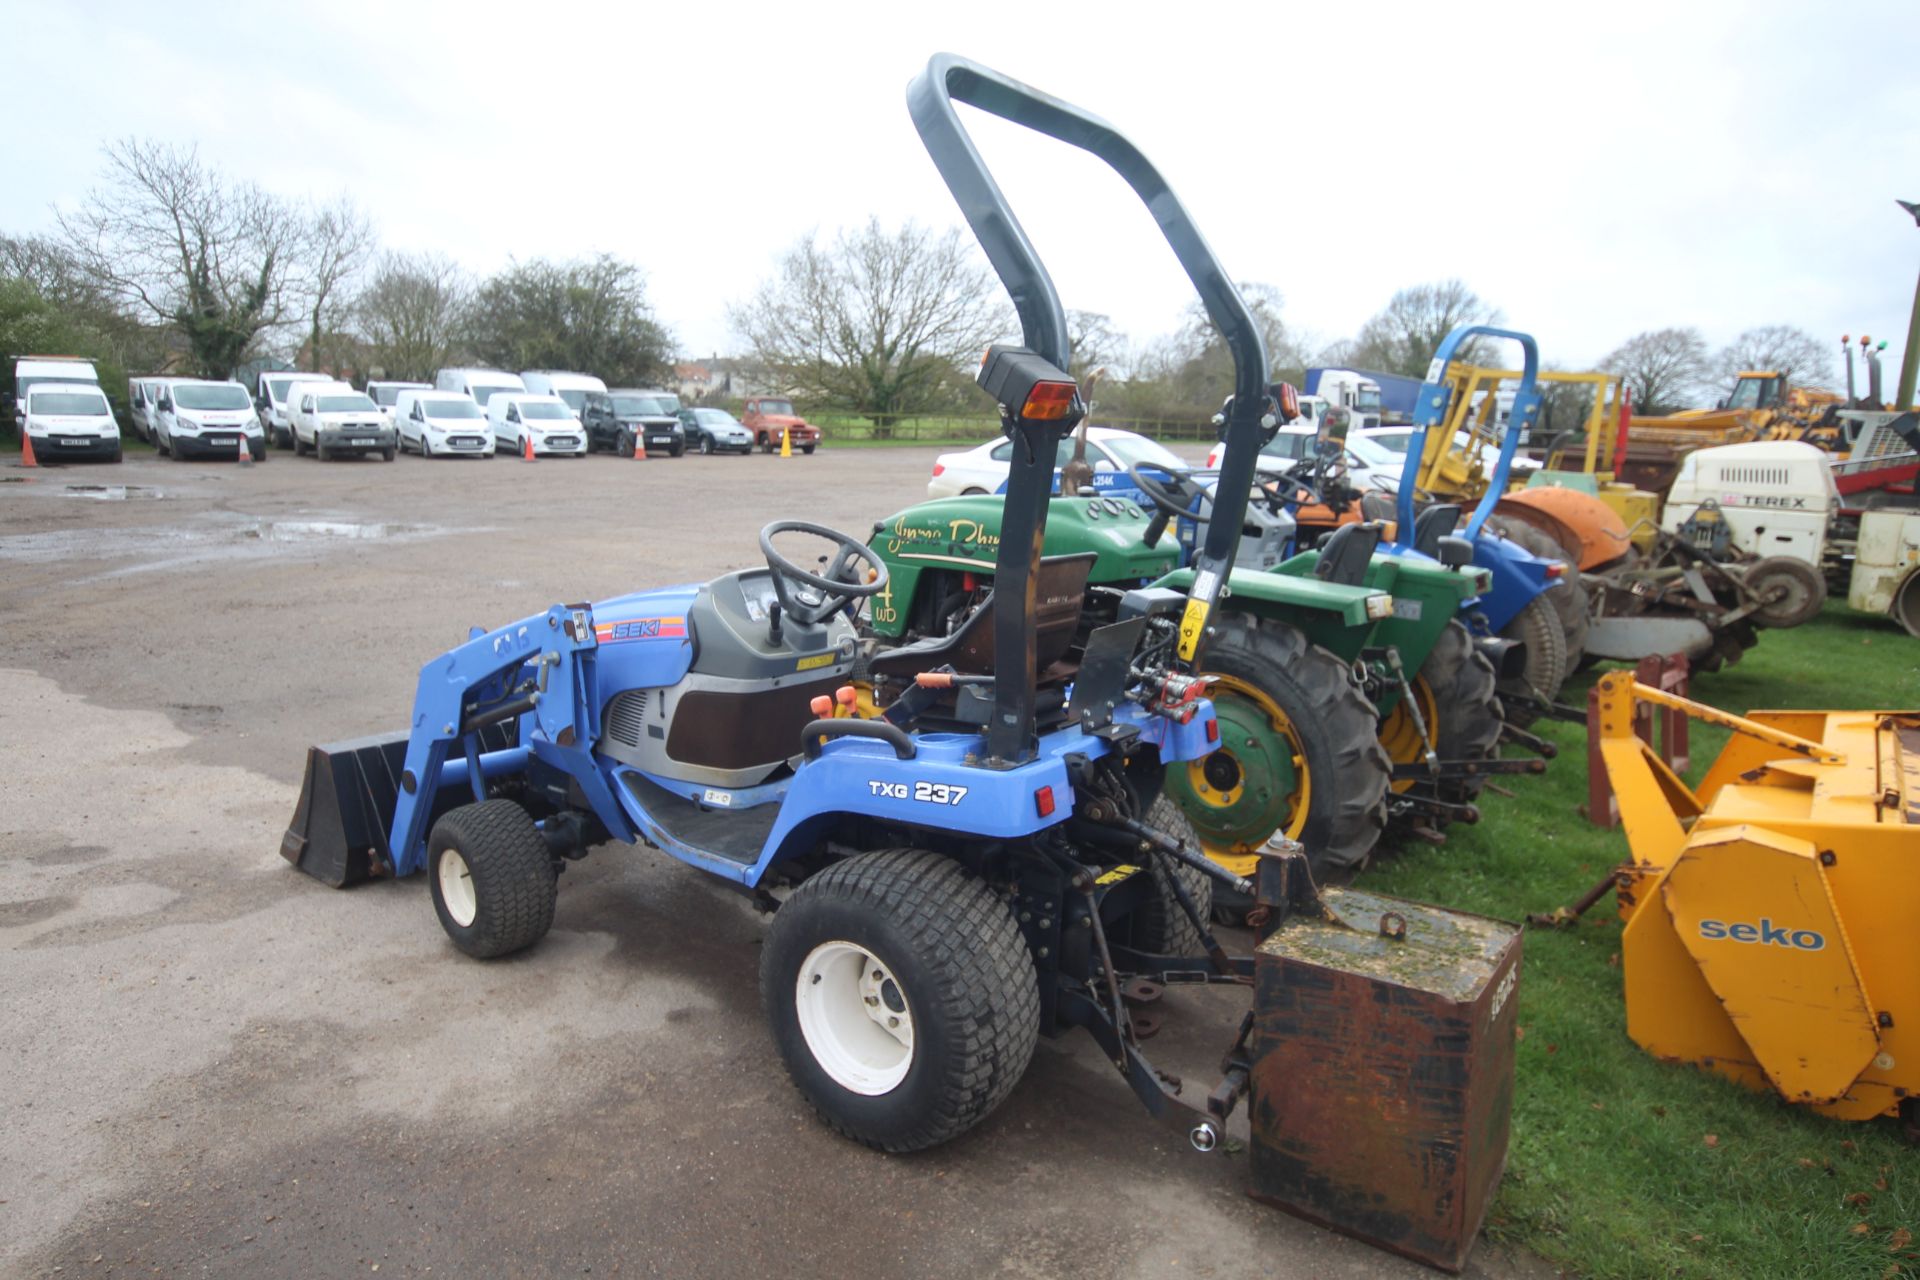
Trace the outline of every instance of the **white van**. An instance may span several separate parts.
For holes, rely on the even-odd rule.
[[[585,429],[565,401],[554,395],[500,394],[492,397],[487,404],[487,415],[497,450],[524,456],[526,440],[531,439],[535,455],[586,456],[588,451]]]
[[[606,393],[608,389],[603,380],[596,376],[574,372],[547,370],[527,370],[520,373],[526,392],[533,394],[556,396],[565,401],[577,418],[583,413],[587,392]]]
[[[494,439],[485,415],[470,397],[464,394],[427,389],[408,389],[400,392],[390,417],[398,433],[398,447],[403,453],[411,447],[426,458],[452,456],[493,457],[495,450]]]
[[[24,423],[26,396],[35,383],[49,382],[98,385],[98,375],[92,362],[83,358],[59,356],[24,356],[15,361],[13,389],[15,425],[17,429]]]
[[[367,381],[364,388],[366,394],[389,422],[394,421],[394,411],[398,397],[403,391],[413,389],[431,389],[430,383],[411,381]]]
[[[290,423],[298,456],[313,452],[322,462],[345,455],[363,456],[379,452],[389,463],[397,455],[394,427],[382,417],[370,398],[345,383],[303,384],[293,389]]]
[[[170,379],[156,385],[149,419],[155,451],[183,461],[195,456],[237,459],[243,437],[253,460],[265,458],[265,434],[245,386],[233,381]]]
[[[22,397],[22,429],[31,440],[36,458],[95,457],[118,463],[123,456],[120,429],[104,392],[96,383],[65,383],[36,378]]]
[[[300,383],[332,384],[335,380],[331,376],[314,372],[287,371],[262,371],[258,378],[255,402],[268,442],[282,448],[295,448],[295,440],[289,420],[289,403],[290,389]]]
[[[135,434],[144,441],[151,441],[151,409],[152,403],[147,390],[149,379],[141,377],[129,378],[128,389],[129,420]]]
[[[482,368],[453,368],[438,370],[434,389],[466,393],[484,410],[491,396],[497,392],[522,393],[526,388],[519,376],[499,370]]]

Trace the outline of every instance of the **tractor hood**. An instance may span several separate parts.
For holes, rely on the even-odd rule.
[[[924,574],[930,570],[962,570],[990,578],[994,574],[1003,510],[1003,496],[977,495],[933,500],[906,509],[876,524],[868,543],[887,561],[890,579],[888,591],[874,601],[872,615],[874,632],[889,637],[903,634]],[[1044,555],[1095,554],[1089,583],[1132,587],[1156,579],[1177,566],[1180,548],[1170,531],[1151,549],[1143,541],[1150,514],[1136,504],[1114,497],[1052,498],[1045,530]]]

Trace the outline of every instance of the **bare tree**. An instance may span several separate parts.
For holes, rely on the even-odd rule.
[[[437,370],[451,362],[463,332],[473,286],[452,260],[433,255],[412,256],[388,253],[379,260],[365,289],[358,295],[354,311],[372,363],[382,367],[388,377],[405,380],[431,381]]]
[[[1830,380],[1832,373],[1831,349],[1805,330],[1789,325],[1768,325],[1744,331],[1716,355],[1712,367],[1714,381],[1720,388],[1730,388],[1741,371],[1771,371],[1786,374],[1789,385],[1824,384]]]
[[[779,385],[799,395],[853,410],[885,428],[898,416],[950,404],[980,352],[995,336],[1017,331],[1010,310],[973,248],[953,228],[939,234],[911,222],[891,232],[873,218],[862,229],[839,232],[829,244],[810,232],[783,256],[778,271],[747,300],[728,309],[732,326],[749,351]]]
[[[226,377],[250,353],[260,335],[290,318],[289,286],[304,229],[297,211],[251,184],[232,183],[201,163],[196,152],[149,141],[125,140],[108,145],[106,180],[75,212],[58,215],[63,245],[101,288],[126,304],[175,328],[186,340],[193,364],[206,376]]]
[[[344,194],[333,203],[313,209],[308,216],[297,268],[297,284],[308,323],[308,368],[318,370],[322,367],[324,339],[339,334],[352,305],[352,285],[372,254],[375,238],[371,222]]]
[[[1502,311],[1481,299],[1459,279],[1408,287],[1395,293],[1385,308],[1365,323],[1352,346],[1350,363],[1360,367],[1416,377],[1423,376],[1446,335],[1466,324],[1496,324],[1502,319]],[[1471,361],[1481,360],[1484,343],[1470,341],[1456,356]]]
[[[1600,361],[1601,370],[1621,376],[1632,393],[1636,414],[1664,414],[1686,407],[1685,401],[1697,395],[1709,375],[1708,353],[1705,339],[1697,328],[1687,327],[1647,331],[1632,337]]]
[[[615,384],[649,384],[663,378],[670,369],[671,335],[654,317],[645,295],[644,276],[635,264],[605,254],[564,264],[541,260],[517,264],[491,277],[480,288],[470,309],[468,340],[477,359],[509,369],[550,368],[593,372]]]
[[[1094,369],[1107,368],[1110,375],[1117,372],[1127,354],[1127,339],[1112,327],[1111,318],[1104,314],[1080,310],[1068,310],[1067,315],[1070,350],[1070,372],[1077,381],[1084,381]]]

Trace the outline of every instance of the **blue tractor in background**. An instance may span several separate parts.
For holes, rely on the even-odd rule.
[[[1412,412],[1412,430],[1393,510],[1397,540],[1386,547],[1396,551],[1415,551],[1423,516],[1441,512],[1451,535],[1459,509],[1439,504],[1423,512],[1417,510],[1419,461],[1427,455],[1428,433],[1448,420],[1452,391],[1446,379],[1447,368],[1465,344],[1477,338],[1506,339],[1521,345],[1524,363],[1485,492],[1459,532],[1473,548],[1473,564],[1488,573],[1488,587],[1462,610],[1476,634],[1502,637],[1512,643],[1517,655],[1506,665],[1499,689],[1510,723],[1525,724],[1551,707],[1578,654],[1569,653],[1565,615],[1570,609],[1584,613],[1584,604],[1573,601],[1566,562],[1542,555],[1488,526],[1495,505],[1506,490],[1517,445],[1539,416],[1542,398],[1536,386],[1539,364],[1537,345],[1531,334],[1474,324],[1453,330],[1442,342],[1431,363]]]

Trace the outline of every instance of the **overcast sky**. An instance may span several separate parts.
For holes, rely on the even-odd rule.
[[[903,88],[936,49],[962,53],[1104,115],[1166,172],[1233,276],[1280,287],[1289,325],[1324,339],[1349,335],[1400,286],[1457,276],[1540,339],[1545,359],[1581,367],[1643,328],[1697,324],[1715,344],[1754,324],[1791,323],[1834,341],[1843,330],[1902,340],[1920,261],[1920,233],[1892,200],[1920,198],[1920,3],[1396,4],[782,4],[778,5],[325,3],[0,3],[7,45],[0,231],[43,232],[98,179],[102,143],[133,134],[194,146],[219,169],[288,196],[354,194],[392,249],[443,251],[480,274],[520,259],[614,252],[643,266],[658,313],[692,357],[731,350],[726,304],[746,297],[799,235],[864,221],[958,223],[958,214],[908,122]],[[968,119],[1071,307],[1107,313],[1136,344],[1175,328],[1192,293],[1138,202],[1099,162],[972,113]]]

